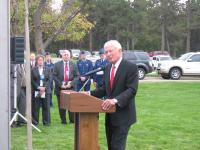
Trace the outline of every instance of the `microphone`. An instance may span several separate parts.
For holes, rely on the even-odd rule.
[[[83,75],[84,76],[89,76],[97,72],[101,71],[105,69],[105,65],[104,67],[100,67],[94,70],[88,72]]]

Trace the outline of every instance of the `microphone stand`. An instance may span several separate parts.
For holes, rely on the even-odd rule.
[[[90,80],[90,76],[95,73],[100,71],[104,70],[105,67],[100,67],[102,68],[98,68],[89,72],[82,76],[89,76],[85,83],[84,84],[78,92],[82,91],[83,89],[89,81]],[[89,74],[88,75],[88,73],[89,73]]]
[[[90,80],[90,75],[84,84],[78,92],[82,91],[83,89]]]

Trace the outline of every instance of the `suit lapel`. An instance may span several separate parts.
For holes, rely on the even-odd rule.
[[[123,72],[122,69],[123,71],[123,58],[121,62],[119,65],[116,73],[114,79],[113,84],[112,88],[113,87],[111,91],[111,94],[115,88],[119,77]]]
[[[72,75],[73,72],[73,68],[74,70],[73,65],[71,61],[69,61],[69,79],[72,79],[73,77],[73,73]]]
[[[61,66],[60,64],[61,70],[60,68],[61,72],[62,82],[64,79],[64,63],[65,62],[61,61]]]
[[[39,79],[40,79],[39,68],[38,67],[34,68],[36,69],[36,74]]]
[[[110,83],[110,72],[112,64],[109,64],[108,66],[107,73],[105,75],[105,79],[106,77],[105,81],[108,81],[104,84],[106,84],[107,90],[109,94],[111,92]]]

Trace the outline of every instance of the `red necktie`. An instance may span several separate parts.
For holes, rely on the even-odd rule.
[[[110,88],[112,89],[114,79],[115,75],[115,67],[116,66],[112,65],[110,77]]]
[[[69,64],[65,63],[64,72],[64,80],[65,82],[68,81],[69,77],[68,79],[68,65]]]

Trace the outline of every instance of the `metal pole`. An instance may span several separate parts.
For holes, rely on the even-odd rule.
[[[16,111],[17,107],[17,64],[14,64],[14,108]]]
[[[9,109],[10,103],[10,81],[9,83],[10,77],[10,65],[9,67],[10,61],[10,50],[9,52],[10,46],[10,31],[9,12],[10,14],[9,8],[10,0],[0,0],[0,34],[1,32],[0,41],[0,71],[1,69],[0,78],[1,82],[0,83],[1,95],[0,114],[1,121],[0,122],[0,150],[9,150],[10,148],[10,130],[9,126],[10,114],[10,107]]]
[[[27,123],[27,148],[28,150],[32,150],[32,129],[31,122],[32,124],[31,107],[31,96],[32,98],[31,89],[31,83],[30,62],[30,58],[29,60],[30,54],[30,48],[29,31],[29,23],[28,18],[29,20],[28,0],[23,1],[25,2],[25,49],[26,67],[26,101],[27,103],[26,108]]]

